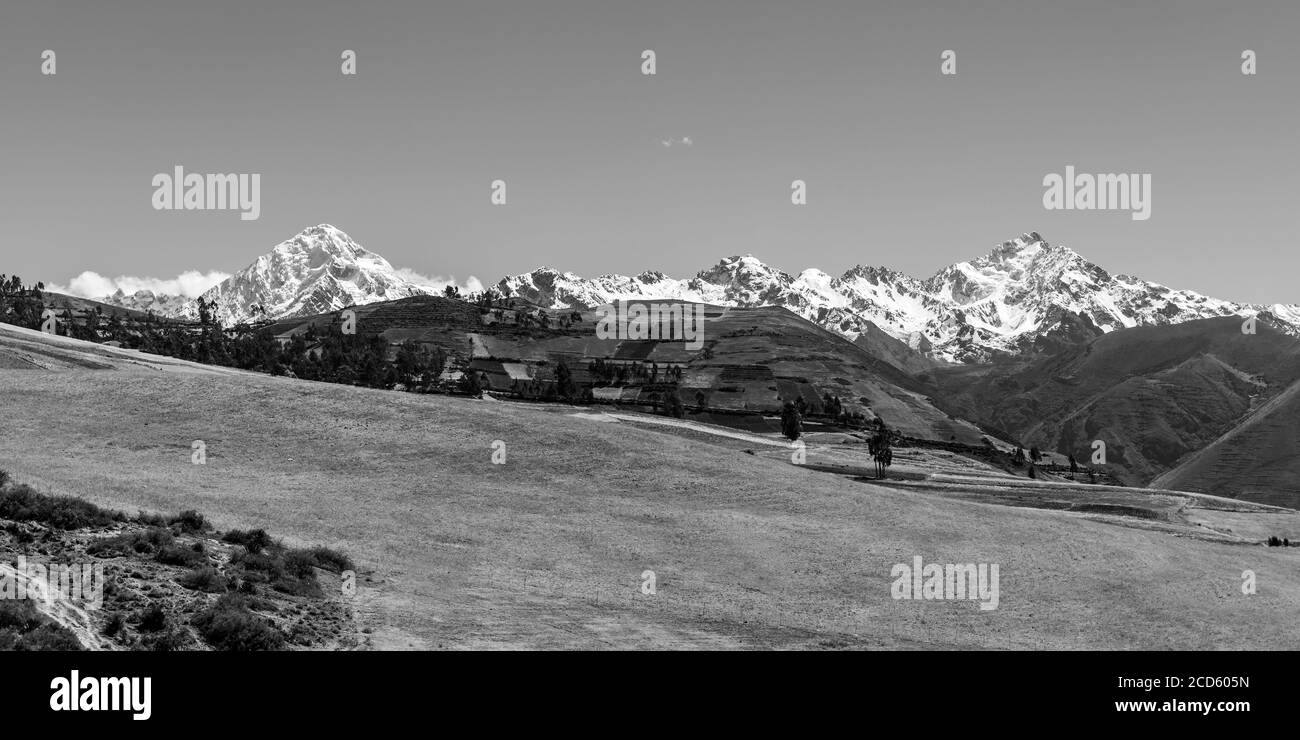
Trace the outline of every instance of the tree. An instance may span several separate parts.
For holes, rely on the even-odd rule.
[[[787,401],[782,408],[781,417],[781,424],[782,434],[792,441],[797,440],[803,433],[801,416],[795,404]]]
[[[665,413],[675,418],[681,418],[685,415],[685,410],[676,388],[670,388],[667,392],[665,399]]]
[[[1042,455],[1039,449],[1035,446],[1032,446],[1030,452],[1030,457],[1032,461],[1036,463],[1042,461]]]
[[[472,369],[467,367],[463,370],[460,383],[461,391],[475,398],[481,398],[483,391],[478,372]]]
[[[557,364],[555,372],[557,389],[559,397],[565,400],[572,400],[578,396],[578,392],[576,384],[573,380],[571,371],[562,359]]]
[[[877,430],[868,443],[868,450],[876,465],[877,478],[883,478],[884,470],[892,464],[891,433],[881,418],[877,418]]]

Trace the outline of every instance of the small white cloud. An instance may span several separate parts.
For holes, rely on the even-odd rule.
[[[672,146],[673,142],[672,140],[661,140],[661,143],[663,147],[668,148]]]
[[[681,143],[687,146],[693,146],[693,141],[691,137],[684,137],[681,139]]]
[[[53,285],[48,286],[51,291],[91,299],[100,299],[113,294],[119,290],[128,295],[144,290],[159,294],[195,298],[231,276],[227,273],[216,271],[202,273],[196,270],[188,270],[171,279],[164,279],[148,277],[122,276],[110,278],[91,271],[85,271],[72,279],[67,286]]]
[[[676,138],[677,139],[672,138],[659,140],[663,147],[667,148],[671,147],[675,144],[680,144],[688,147],[693,146],[693,139],[687,135],[686,137]]]

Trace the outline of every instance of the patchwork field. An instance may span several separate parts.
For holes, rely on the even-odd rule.
[[[865,463],[844,439],[811,440],[807,466],[791,465],[789,449],[776,436],[641,422],[572,406],[509,403],[369,390],[203,368],[0,327],[0,357],[34,357],[28,368],[0,367],[0,467],[45,493],[75,495],[125,511],[197,508],[222,528],[261,526],[297,542],[342,548],[360,564],[356,609],[375,646],[384,649],[493,648],[1077,648],[1294,649],[1300,647],[1300,550],[1257,544],[1270,534],[1300,539],[1297,513],[1257,506],[1218,511],[1163,492],[1150,499],[1166,520],[1010,504],[980,490],[1003,487],[1028,500],[1055,485],[1010,478],[994,486],[998,473],[958,459],[899,460],[900,483],[880,486],[814,466]],[[916,556],[928,563],[998,563],[1001,604],[986,612],[970,601],[915,601],[890,598],[891,568]],[[192,441],[207,443],[207,465],[190,463]],[[1258,593],[1241,593],[1244,570],[1256,573]],[[655,595],[640,591],[647,569],[655,573]],[[495,440],[505,442],[505,464],[492,464]],[[1187,536],[1205,528],[1235,536]],[[1073,497],[1118,495],[1075,489]]]

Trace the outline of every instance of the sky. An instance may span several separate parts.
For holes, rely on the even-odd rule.
[[[544,265],[588,276],[656,270],[684,278],[732,255],[749,253],[792,274],[813,266],[836,275],[857,264],[883,265],[922,277],[1032,230],[1111,270],[1244,303],[1300,303],[1295,174],[1300,168],[1300,4],[1294,0],[1095,2],[770,2],[766,0],[433,2],[5,0],[0,11],[0,271],[64,286],[82,272],[183,282],[191,292],[213,271],[232,274],[307,226],[331,223],[394,264],[421,274],[491,282]],[[1084,173],[1150,173],[1151,216],[1140,222],[1125,211],[1046,210],[1043,179],[1069,165]],[[234,210],[155,210],[153,178],[179,165],[188,172],[260,174],[260,218],[243,221]],[[790,203],[795,178],[807,183],[807,205]],[[341,54],[355,50],[357,75],[341,74]],[[506,205],[491,204],[491,182],[506,182]],[[642,51],[656,52],[656,75],[642,75]],[[956,53],[956,75],[940,74],[943,51]],[[1241,74],[1245,49],[1256,53],[1257,74]],[[46,49],[56,53],[56,75],[40,72]]]

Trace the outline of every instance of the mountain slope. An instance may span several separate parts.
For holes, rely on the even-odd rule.
[[[268,254],[205,293],[201,298],[219,303],[217,318],[227,325],[258,318],[260,306],[270,318],[315,314],[348,306],[430,293],[434,288],[406,279],[382,257],[363,248],[343,232],[327,223],[305,230],[278,245]],[[182,315],[197,318],[197,304],[191,303],[184,308]]]
[[[1141,327],[1111,332],[1083,346],[1069,347],[1035,359],[980,366],[940,367],[922,376],[940,408],[999,430],[1025,444],[1089,460],[1095,439],[1106,443],[1106,463],[1131,484],[1143,483],[1175,466],[1183,457],[1216,440],[1241,420],[1300,379],[1300,342],[1261,320],[1254,335],[1244,335],[1238,318],[1215,318],[1168,326]],[[1197,488],[1221,495],[1233,494],[1220,488]]]
[[[1204,448],[1187,457],[1180,465],[1152,481],[1151,487],[1203,492],[1300,509],[1300,381],[1266,402],[1227,433]]]

